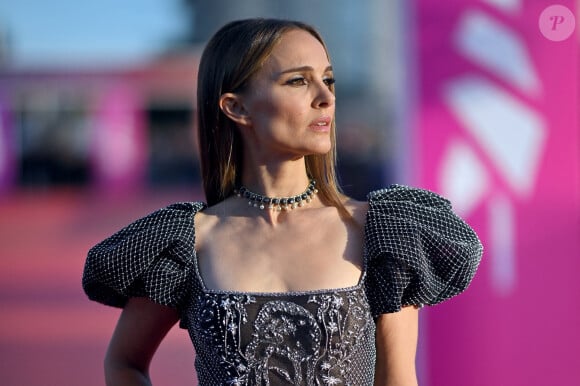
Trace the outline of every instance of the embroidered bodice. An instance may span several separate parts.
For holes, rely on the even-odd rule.
[[[273,295],[263,294],[205,293],[198,297],[187,310],[183,325],[190,326],[189,331],[196,350],[196,368],[201,385],[360,385],[372,384],[374,369],[374,325],[362,285],[342,290]]]
[[[181,314],[180,326],[188,330],[196,351],[195,365],[200,386],[234,385],[373,385],[375,353],[375,318],[382,313],[396,312],[406,305],[436,304],[463,291],[473,278],[482,254],[482,246],[473,230],[452,212],[449,201],[429,191],[397,185],[368,194],[369,206],[365,227],[364,268],[358,285],[348,288],[286,293],[246,293],[207,290],[199,272],[195,249],[194,214],[206,207],[203,203],[178,203],[155,212],[129,225],[92,248],[89,252],[83,277],[83,286],[90,299],[121,308],[130,296],[145,296],[160,304],[177,308]]]

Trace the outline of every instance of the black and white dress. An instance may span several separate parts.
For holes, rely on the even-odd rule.
[[[371,192],[368,196],[369,207],[365,224],[364,267],[359,283],[353,287],[299,292],[271,293],[247,293],[207,289],[200,274],[195,248],[194,215],[205,208],[204,202],[178,203],[159,210],[131,224],[89,250],[84,272],[83,286],[90,299],[116,307],[123,307],[129,297],[147,297],[160,304],[177,308],[181,317],[180,326],[188,330],[196,351],[195,364],[200,386],[233,385],[373,385],[375,353],[375,320],[380,314],[396,312],[406,305],[433,305],[462,292],[472,280],[482,255],[482,246],[475,232],[461,219],[453,213],[449,201],[439,195],[425,190],[393,185],[387,189]]]

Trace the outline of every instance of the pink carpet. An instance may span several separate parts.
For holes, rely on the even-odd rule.
[[[81,289],[81,278],[85,255],[90,246],[127,223],[157,208],[175,201],[193,199],[186,193],[169,193],[130,198],[105,199],[93,193],[62,191],[43,193],[22,192],[0,199],[0,376],[2,386],[91,386],[104,385],[103,368],[103,356],[120,311],[88,301]],[[151,374],[153,385],[197,385],[194,370],[194,352],[186,331],[175,327],[161,346],[152,364]]]

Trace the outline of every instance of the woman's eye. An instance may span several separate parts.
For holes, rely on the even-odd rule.
[[[332,86],[331,85],[335,84],[336,81],[335,78],[326,78],[322,81],[328,86]]]
[[[293,78],[287,81],[286,84],[294,86],[297,86],[306,85],[307,83],[306,79],[303,77],[296,77],[298,78]]]

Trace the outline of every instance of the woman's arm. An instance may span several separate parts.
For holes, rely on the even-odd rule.
[[[394,313],[384,314],[379,317],[376,324],[376,342],[377,356],[374,386],[417,386],[417,381],[415,363],[418,334],[418,318],[419,310],[415,307],[404,307],[401,311]]]
[[[149,365],[154,354],[162,340],[179,319],[178,312],[170,307],[159,305],[146,298],[130,298],[123,310],[109,345],[105,359],[105,378],[107,386],[138,386],[151,385],[149,377]]]

